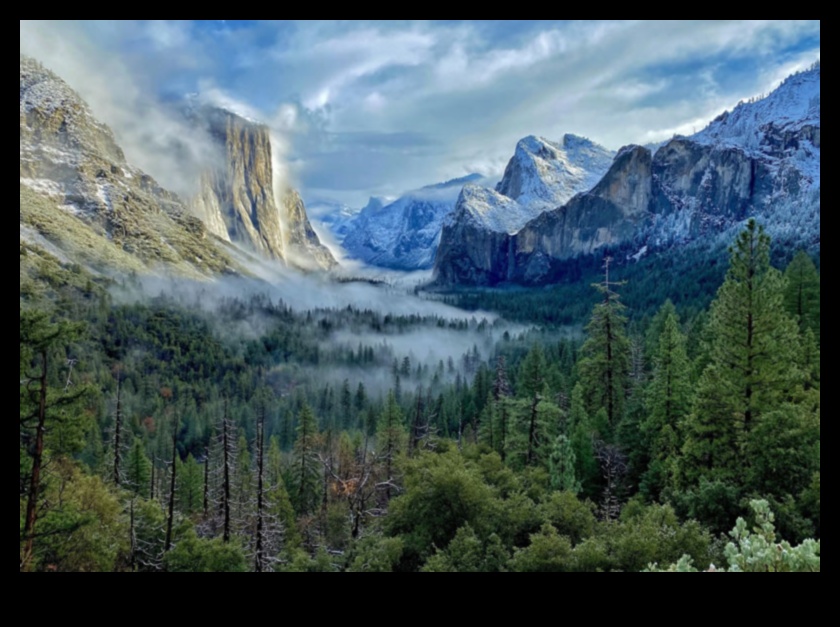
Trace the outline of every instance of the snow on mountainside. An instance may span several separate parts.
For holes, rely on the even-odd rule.
[[[523,205],[512,199],[496,191],[475,185],[466,185],[463,190],[457,204],[457,211],[447,218],[445,224],[450,227],[457,221],[469,221],[471,225],[497,233],[515,234],[528,223],[544,212],[538,207]]]
[[[664,254],[687,245],[714,243],[753,217],[760,221],[778,244],[788,249],[820,249],[820,67],[818,62],[809,70],[792,76],[767,97],[744,103],[714,120],[706,129],[692,137],[676,137],[653,150],[638,146],[621,150],[609,170],[597,184],[558,207],[545,210],[532,220],[521,210],[525,200],[531,202],[530,211],[538,211],[558,170],[569,174],[555,144],[529,137],[522,141],[497,191],[466,188],[453,215],[445,224],[435,266],[435,278],[442,285],[493,285],[511,283],[543,285],[563,278],[575,256],[599,254],[604,248],[626,247],[649,254]],[[565,157],[574,153],[575,139],[564,138]],[[506,202],[500,191],[514,199]]]
[[[456,201],[464,185],[481,180],[481,175],[472,175],[426,187],[409,193],[393,202],[386,204],[380,199],[373,199],[346,228],[342,243],[349,256],[372,265],[397,270],[429,269],[434,261],[444,220],[454,211]],[[337,223],[332,232],[340,236],[341,225]]]
[[[761,149],[764,128],[771,124],[777,127],[792,130],[799,130],[809,124],[820,125],[820,66],[818,62],[812,69],[790,76],[775,90],[763,98],[741,103],[732,111],[725,112],[711,123],[707,128],[693,136],[693,140],[708,145],[724,144],[757,150]]]
[[[820,66],[819,61],[809,70],[792,75],[766,97],[741,103],[732,111],[727,111],[716,119],[705,129],[689,139],[706,146],[739,148],[756,158],[782,159],[789,162],[809,178],[814,188],[820,186]],[[798,141],[803,133],[812,141],[808,142]],[[793,135],[797,141],[790,141]]]
[[[326,227],[335,237],[341,240],[348,234],[352,223],[358,216],[361,211],[343,204],[329,201],[317,201],[307,203],[308,213],[311,219]]]
[[[59,259],[70,259],[96,271],[126,270],[141,273],[155,273],[162,270],[196,278],[239,271],[225,245],[215,239],[177,196],[163,189],[149,176],[128,164],[110,129],[95,118],[90,108],[66,82],[34,60],[20,55],[20,235],[22,244],[35,245],[42,250],[60,250]]]
[[[590,190],[596,185],[611,166],[615,153],[587,139],[567,134],[559,144],[533,135],[518,142],[514,156],[508,164],[503,179],[496,188],[497,192],[515,200],[530,209],[547,210],[556,208],[566,203],[576,194]]]

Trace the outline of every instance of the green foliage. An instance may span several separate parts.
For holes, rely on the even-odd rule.
[[[787,268],[785,274],[787,284],[784,294],[784,304],[788,313],[798,321],[802,334],[811,331],[814,335],[819,346],[820,340],[820,276],[813,261],[804,251],[800,251],[793,259]]]
[[[124,483],[124,487],[129,490],[136,496],[143,498],[147,498],[150,490],[151,470],[151,462],[146,454],[145,446],[140,438],[135,438],[130,450],[124,466],[126,477]]]
[[[459,530],[446,550],[440,551],[430,558],[421,571],[428,573],[460,573],[503,572],[509,557],[506,552],[499,537],[495,534],[491,535],[486,543],[479,538],[468,524]]]
[[[647,418],[641,425],[646,439],[652,464],[650,469],[643,479],[646,493],[653,498],[657,498],[675,475],[677,460],[682,439],[681,435],[682,425],[690,412],[693,398],[690,377],[690,365],[686,350],[686,341],[679,328],[678,320],[675,314],[669,312],[663,320],[658,342],[659,346],[653,380],[647,390]]]
[[[558,573],[570,571],[572,562],[572,545],[568,538],[560,536],[556,529],[550,525],[545,524],[539,533],[532,536],[530,546],[517,551],[510,563],[510,571],[517,572]]]
[[[604,435],[610,440],[615,429],[624,416],[631,364],[631,346],[626,334],[627,321],[623,312],[623,307],[609,285],[604,288],[605,299],[595,306],[587,330],[588,337],[581,350],[582,358],[578,366],[587,412],[593,416],[603,409],[607,414],[609,433]]]
[[[308,405],[304,405],[300,412],[294,451],[294,457],[292,469],[293,503],[298,514],[303,515],[311,513],[315,510],[319,497],[320,474],[321,470],[317,455],[318,431],[314,414]]]
[[[447,547],[461,528],[468,525],[478,532],[485,532],[493,510],[493,491],[484,483],[476,470],[467,466],[461,456],[456,451],[439,455],[425,454],[404,463],[404,485],[405,493],[392,501],[386,527],[392,536],[402,536],[405,542],[406,554],[402,560],[410,559],[418,565],[427,559],[435,547]]]
[[[378,535],[367,537],[358,542],[350,559],[349,563],[348,572],[358,572],[383,573],[394,572],[403,554],[403,540],[399,538],[387,538]]]
[[[175,546],[165,557],[165,567],[168,572],[223,573],[238,573],[247,572],[247,562],[243,549],[231,543],[225,544],[219,539],[208,540],[199,538],[193,529],[184,533]]]
[[[188,516],[192,516],[202,511],[203,507],[204,475],[203,465],[199,464],[190,453],[185,463],[181,464],[177,474],[178,480],[178,486],[177,493],[179,509],[184,514]]]
[[[820,572],[820,541],[808,540],[796,547],[787,542],[778,541],[774,524],[775,518],[767,501],[754,501],[750,504],[757,521],[751,531],[745,519],[739,518],[734,530],[729,534],[733,541],[726,546],[725,553],[728,564],[727,572]],[[694,560],[690,556],[686,556],[669,569],[672,572],[696,572]]]
[[[581,490],[581,483],[577,480],[576,471],[577,459],[571,442],[568,437],[564,435],[559,435],[556,440],[549,461],[549,465],[551,480],[551,485],[553,489],[564,492],[570,492],[577,495]]]
[[[767,413],[775,410],[789,397],[802,378],[797,368],[797,331],[794,323],[784,310],[783,302],[784,280],[780,273],[769,266],[770,240],[755,222],[751,221],[732,249],[731,267],[713,305],[708,330],[711,340],[707,348],[710,362],[699,381],[696,409],[687,424],[687,442],[684,448],[683,480],[695,485],[701,477],[725,481],[741,480],[751,433]]]

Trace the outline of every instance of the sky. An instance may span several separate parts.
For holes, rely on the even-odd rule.
[[[309,203],[332,201],[360,208],[370,196],[392,196],[425,185],[476,173],[500,177],[520,138],[533,134],[557,140],[567,133],[585,136],[609,148],[658,142],[677,134],[692,134],[738,101],[769,92],[788,75],[820,59],[820,20],[552,21],[543,20],[333,21],[21,21],[21,52],[33,56],[60,75],[90,103],[93,111],[114,129],[129,158],[178,192],[190,187],[191,171],[172,166],[170,146],[188,136],[171,112],[190,93],[271,125],[285,173]]]

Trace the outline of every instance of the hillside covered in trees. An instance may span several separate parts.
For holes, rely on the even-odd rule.
[[[754,221],[734,242],[726,276],[709,309],[677,308],[666,300],[653,317],[630,318],[621,295],[633,288],[611,278],[609,259],[584,331],[515,327],[497,322],[391,315],[358,309],[296,311],[266,296],[208,299],[203,306],[170,296],[129,300],[114,296],[132,285],[107,285],[77,268],[34,265],[24,283],[25,250],[21,247],[20,362],[20,571],[565,572],[716,569],[820,571],[820,277],[812,259],[799,253],[783,272],[770,265],[770,240]],[[424,353],[435,336],[451,346],[450,356]]]

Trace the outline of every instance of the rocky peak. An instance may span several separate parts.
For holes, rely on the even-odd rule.
[[[589,190],[598,182],[610,166],[613,156],[612,152],[586,139],[573,135],[566,135],[559,144],[540,137],[530,136],[523,139],[518,143],[514,156],[507,166],[503,179],[496,187],[496,191],[526,206],[544,210],[556,208],[564,204],[576,194]]]
[[[310,223],[302,200],[296,191],[289,189],[277,190],[272,154],[271,133],[267,126],[244,118],[230,111],[213,107],[205,107],[191,112],[196,121],[205,125],[219,150],[214,166],[203,175],[201,190],[192,203],[195,214],[218,236],[270,259],[288,261],[294,265],[327,269],[335,265],[335,261],[327,249],[322,246]]]
[[[648,211],[652,193],[652,154],[650,150],[641,146],[628,146],[620,150],[611,167],[605,176],[592,191],[592,195],[608,200],[620,208],[625,216],[635,215]]]
[[[20,139],[22,144],[37,145],[61,151],[63,160],[78,161],[78,156],[82,153],[98,155],[118,164],[125,164],[125,158],[110,129],[96,120],[89,107],[75,91],[60,78],[33,59],[20,54]]]
[[[214,108],[208,108],[202,111],[204,121],[219,150],[217,165],[204,175],[202,188],[193,205],[198,216],[219,236],[270,259],[285,260],[285,249],[281,221],[273,190],[273,171],[270,134],[268,127],[251,122],[230,112]]]

